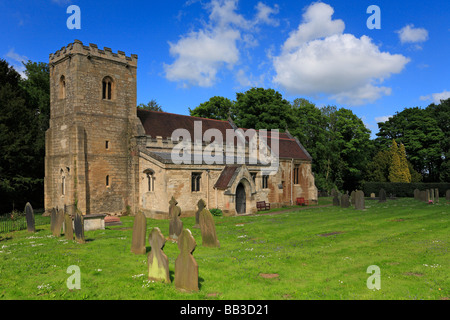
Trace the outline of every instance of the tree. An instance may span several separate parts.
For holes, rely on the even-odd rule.
[[[273,89],[256,88],[252,88],[244,93],[236,93],[235,112],[235,122],[238,127],[244,128],[265,129],[279,129],[281,132],[293,126],[294,124],[291,107],[289,102],[283,98],[281,94]]]
[[[144,110],[153,111],[163,111],[161,106],[157,103],[155,99],[152,99],[151,101],[146,104],[142,103],[140,103],[137,107]]]
[[[404,147],[405,146],[401,144],[399,148],[394,138],[390,151],[391,157],[391,164],[389,168],[389,181],[392,182],[411,183],[411,177],[406,159],[406,155]]]
[[[234,118],[234,102],[227,98],[219,96],[215,96],[193,109],[188,108],[191,116],[220,120],[228,120],[228,118]]]
[[[380,182],[385,182],[389,181],[389,168],[392,162],[391,158],[391,154],[390,150],[382,150],[377,152],[372,161],[367,165],[366,179],[367,181]]]

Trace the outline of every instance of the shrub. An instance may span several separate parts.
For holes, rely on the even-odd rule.
[[[210,213],[215,216],[222,216],[223,214],[222,210],[217,208],[212,208],[214,209],[210,209]]]

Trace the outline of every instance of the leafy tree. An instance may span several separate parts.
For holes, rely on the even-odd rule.
[[[139,108],[144,110],[153,111],[163,111],[161,106],[159,105],[155,99],[150,100],[147,104],[141,103],[137,106]]]
[[[235,122],[238,127],[244,128],[265,129],[278,129],[282,131],[293,126],[294,124],[291,107],[290,103],[283,98],[281,94],[273,89],[256,88],[252,88],[244,93],[236,93],[235,112]]]
[[[366,177],[367,181],[380,182],[387,182],[389,178],[389,168],[391,164],[391,154],[390,150],[383,150],[377,152],[372,161],[368,164],[367,169]]]
[[[234,118],[234,102],[227,98],[219,96],[216,96],[211,98],[207,101],[192,109],[189,108],[190,115],[193,116],[212,119],[221,120],[228,120],[229,117]]]
[[[389,181],[392,182],[411,183],[411,177],[406,159],[406,155],[404,145],[400,144],[400,148],[394,139],[390,150],[391,156],[391,164],[389,168]]]

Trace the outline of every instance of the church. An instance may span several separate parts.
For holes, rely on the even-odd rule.
[[[311,202],[317,201],[318,193],[311,168],[312,158],[299,141],[288,132],[257,130],[238,128],[231,119],[222,121],[148,110],[137,109],[137,54],[127,56],[122,50],[115,53],[109,48],[100,49],[94,44],[85,45],[77,39],[49,56],[50,78],[50,126],[46,133],[45,166],[45,211],[66,206],[80,211],[84,214],[131,215],[141,211],[149,218],[168,219],[169,202],[172,196],[177,200],[184,217],[196,214],[198,200],[203,199],[208,209],[219,208],[226,215],[250,214],[257,212],[257,202],[265,201],[272,208],[295,204],[297,198],[301,197]]]

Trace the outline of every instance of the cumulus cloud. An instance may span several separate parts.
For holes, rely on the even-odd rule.
[[[399,35],[400,40],[402,44],[407,43],[416,43],[423,42],[427,40],[428,40],[428,32],[426,29],[422,28],[415,28],[413,24],[410,24],[397,31],[396,31]]]
[[[27,78],[25,72],[26,69],[24,65],[28,60],[26,56],[16,53],[14,48],[11,48],[5,56],[6,57],[8,61],[21,76],[23,78]]]
[[[392,118],[392,115],[387,115],[389,116],[385,116],[375,117],[375,121],[378,123],[383,122],[385,122],[389,120],[389,118]]]
[[[401,72],[410,59],[401,55],[381,52],[368,36],[358,38],[351,34],[343,33],[346,24],[341,20],[333,20],[332,16],[334,12],[333,8],[327,4],[318,2],[310,5],[303,15],[303,21],[296,30],[289,35],[282,48],[280,55],[274,57],[273,62],[276,74],[272,80],[292,94],[318,95],[325,94],[338,102],[353,105],[360,105],[377,100],[383,96],[391,94],[391,88],[380,86],[382,82],[392,74]]]
[[[450,98],[450,91],[444,90],[443,92],[430,94],[431,95],[422,96],[421,95],[420,100],[425,101],[430,100],[434,103],[439,105],[441,100],[445,100]]]
[[[204,28],[184,35],[175,43],[169,43],[170,49],[170,55],[176,59],[172,64],[164,64],[165,75],[168,80],[182,82],[184,86],[194,85],[204,87],[209,87],[215,84],[218,72],[223,68],[232,69],[240,60],[239,44],[243,43],[246,48],[256,47],[259,43],[252,34],[260,24],[276,25],[278,21],[272,17],[278,12],[278,6],[270,7],[260,2],[255,7],[256,12],[253,19],[247,19],[237,12],[238,0],[213,0],[204,6],[210,12],[208,22],[204,24]],[[244,76],[241,71],[240,78]]]

